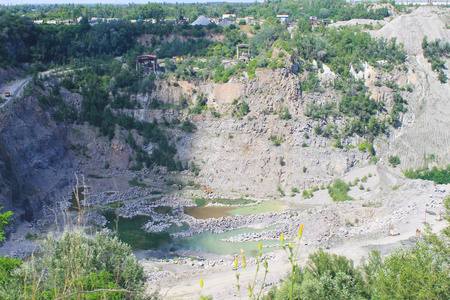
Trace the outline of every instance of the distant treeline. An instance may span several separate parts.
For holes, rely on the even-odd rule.
[[[172,24],[154,24],[147,22],[141,22],[133,23],[123,20],[107,23],[100,23],[94,26],[89,25],[87,18],[83,18],[80,23],[73,25],[36,25],[28,19],[8,12],[0,11],[0,31],[8,34],[0,34],[0,67],[13,66],[21,63],[66,64],[75,60],[82,61],[86,58],[121,56],[131,49],[136,48],[141,52],[146,50],[137,43],[136,37],[146,34],[151,34],[158,37],[166,36],[172,33],[178,33],[186,37],[199,35],[205,35],[205,31],[188,25],[173,26]],[[170,55],[189,54],[195,54],[197,50],[204,49],[209,45],[209,41],[197,43],[188,42],[185,47],[177,45],[178,51],[173,53],[169,51]],[[160,42],[155,39],[150,46],[155,46]]]
[[[220,17],[224,14],[234,14],[238,17],[252,16],[259,19],[266,19],[270,17],[274,17],[278,14],[289,14],[290,19],[297,19],[306,15],[321,18],[329,18],[338,21],[356,18],[382,19],[390,15],[386,7],[375,7],[370,3],[358,3],[350,6],[346,0],[301,0],[297,1],[289,0],[279,1],[268,1],[264,3],[198,3],[188,4],[150,3],[142,5],[133,4],[125,5],[98,5],[92,6],[67,4],[69,5],[17,5],[4,8],[13,13],[35,19],[73,19],[83,16],[103,18],[142,19],[152,18],[159,21],[170,18],[180,19],[184,17],[192,21],[201,15],[212,17]]]

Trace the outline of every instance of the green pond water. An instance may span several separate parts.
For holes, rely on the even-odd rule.
[[[187,225],[180,227],[173,225],[165,231],[160,233],[149,233],[141,229],[142,225],[143,225],[152,219],[147,216],[137,216],[133,218],[123,218],[119,217],[117,226],[118,232],[118,236],[122,241],[127,243],[135,250],[146,250],[148,249],[155,250],[159,249],[167,251],[172,249],[173,240],[170,236],[171,233],[188,229]],[[114,212],[110,212],[105,214],[104,214],[108,222],[107,227],[116,232],[116,216]]]
[[[243,228],[230,231],[224,233],[216,234],[209,232],[205,232],[186,238],[179,239],[175,242],[181,248],[187,250],[199,250],[222,255],[239,254],[241,253],[241,249],[243,249],[247,255],[254,256],[258,255],[258,248],[259,242],[244,242],[234,243],[221,241],[221,239],[232,236],[244,233],[249,233],[265,231],[275,229],[277,226],[274,226],[263,229],[255,229]],[[262,241],[262,245],[268,245],[279,244],[279,241]],[[263,248],[263,253],[276,250],[278,248]]]
[[[118,228],[118,235],[121,240],[131,245],[134,250],[160,250],[164,251],[185,250],[199,250],[222,255],[239,254],[242,248],[249,255],[257,255],[259,242],[242,242],[238,243],[226,242],[220,240],[224,238],[244,233],[252,233],[275,229],[276,226],[269,227],[264,229],[257,229],[243,228],[234,230],[219,234],[215,234],[210,232],[204,232],[190,237],[174,239],[169,234],[189,229],[187,225],[180,227],[173,225],[164,232],[160,233],[148,233],[141,229],[142,225],[151,220],[151,218],[146,216],[137,216],[130,219],[119,217],[117,226]],[[254,206],[234,207],[197,207],[190,209],[186,207],[186,212],[197,218],[215,218],[230,215],[247,215],[270,211],[282,211],[287,207],[278,201],[266,201]],[[107,227],[115,231],[116,229],[116,216],[113,212],[109,212],[104,215],[108,221]],[[263,241],[262,244],[267,245],[278,244],[278,241]],[[263,252],[273,251],[278,248],[263,248]]]

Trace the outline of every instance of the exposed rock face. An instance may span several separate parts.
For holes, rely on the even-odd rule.
[[[6,210],[12,210],[16,216],[29,221],[39,216],[39,212],[44,204],[48,203],[47,199],[69,184],[67,174],[72,167],[72,162],[67,150],[66,139],[68,127],[57,125],[48,113],[44,112],[39,106],[36,98],[28,97],[20,101],[11,108],[0,115],[0,171],[2,178],[2,198],[0,198],[0,206],[4,206]]]
[[[323,93],[302,93],[300,86],[301,77],[285,69],[259,71],[255,78],[246,80],[245,76],[234,78],[227,83],[199,82],[194,84],[181,82],[178,87],[166,87],[177,91],[177,97],[184,96],[195,104],[199,93],[208,97],[207,105],[222,115],[218,119],[206,111],[199,115],[185,115],[195,123],[198,129],[192,134],[181,134],[174,132],[177,137],[178,160],[193,161],[201,167],[200,176],[195,179],[217,191],[237,191],[243,193],[255,193],[262,196],[277,194],[278,186],[289,192],[292,187],[303,189],[333,181],[334,176],[341,175],[346,172],[358,161],[366,161],[370,156],[357,150],[344,150],[333,147],[334,139],[323,138],[314,133],[314,127],[324,121],[314,122],[303,115],[307,103],[321,104],[340,101],[340,97],[336,90],[330,89]],[[176,99],[166,99],[175,93],[157,90],[152,97],[173,103]],[[250,111],[246,116],[240,117],[235,114],[243,102],[249,103]],[[356,145],[358,138],[350,138],[344,142]],[[279,115],[287,109],[291,118],[284,118]],[[337,118],[330,123],[341,125],[343,121]],[[275,142],[278,138],[279,145]]]

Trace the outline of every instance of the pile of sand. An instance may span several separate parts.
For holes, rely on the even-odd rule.
[[[389,39],[396,38],[398,42],[403,44],[408,54],[414,54],[416,55],[422,53],[422,49],[421,45],[423,37],[427,36],[429,41],[439,39],[446,41],[450,41],[450,30],[446,28],[445,22],[442,20],[450,13],[449,9],[443,9],[435,7],[427,6],[425,7],[421,7],[412,12],[411,14],[399,16],[380,29],[375,31],[371,31],[372,36],[377,37],[381,37]]]

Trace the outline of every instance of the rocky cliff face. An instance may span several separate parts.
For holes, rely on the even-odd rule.
[[[72,159],[67,150],[67,127],[56,124],[49,114],[45,112],[39,107],[37,99],[28,96],[0,115],[0,130],[1,134],[0,147],[0,171],[2,178],[2,197],[0,201],[0,206],[4,206],[6,210],[11,210],[15,213],[15,217],[28,221],[40,217],[39,213],[43,205],[48,204],[51,196],[70,183],[67,179],[72,167]]]
[[[332,182],[334,177],[342,175],[358,162],[368,161],[370,155],[356,150],[344,150],[332,147],[334,140],[321,137],[314,133],[314,127],[317,123],[304,116],[306,103],[338,102],[340,98],[338,92],[331,89],[322,94],[310,94],[302,93],[300,87],[300,77],[285,69],[259,71],[254,79],[235,78],[224,84],[208,82],[193,83],[179,82],[179,87],[167,87],[157,90],[153,98],[172,102],[177,99],[167,99],[169,95],[182,95],[195,104],[200,93],[208,97],[208,108],[213,108],[221,114],[220,118],[214,117],[208,110],[199,115],[187,115],[199,128],[192,134],[182,134],[175,132],[177,139],[178,158],[184,161],[194,161],[201,169],[199,177],[195,179],[217,191],[257,194],[262,196],[275,195],[279,186],[288,193],[293,188],[302,189]],[[244,102],[248,103],[250,110],[246,116],[238,116],[239,106]],[[292,116],[288,119],[283,118],[282,114],[287,111]],[[343,121],[337,118],[332,121],[338,125]],[[355,138],[348,143],[356,144],[359,139]],[[165,92],[168,88],[176,91]]]

